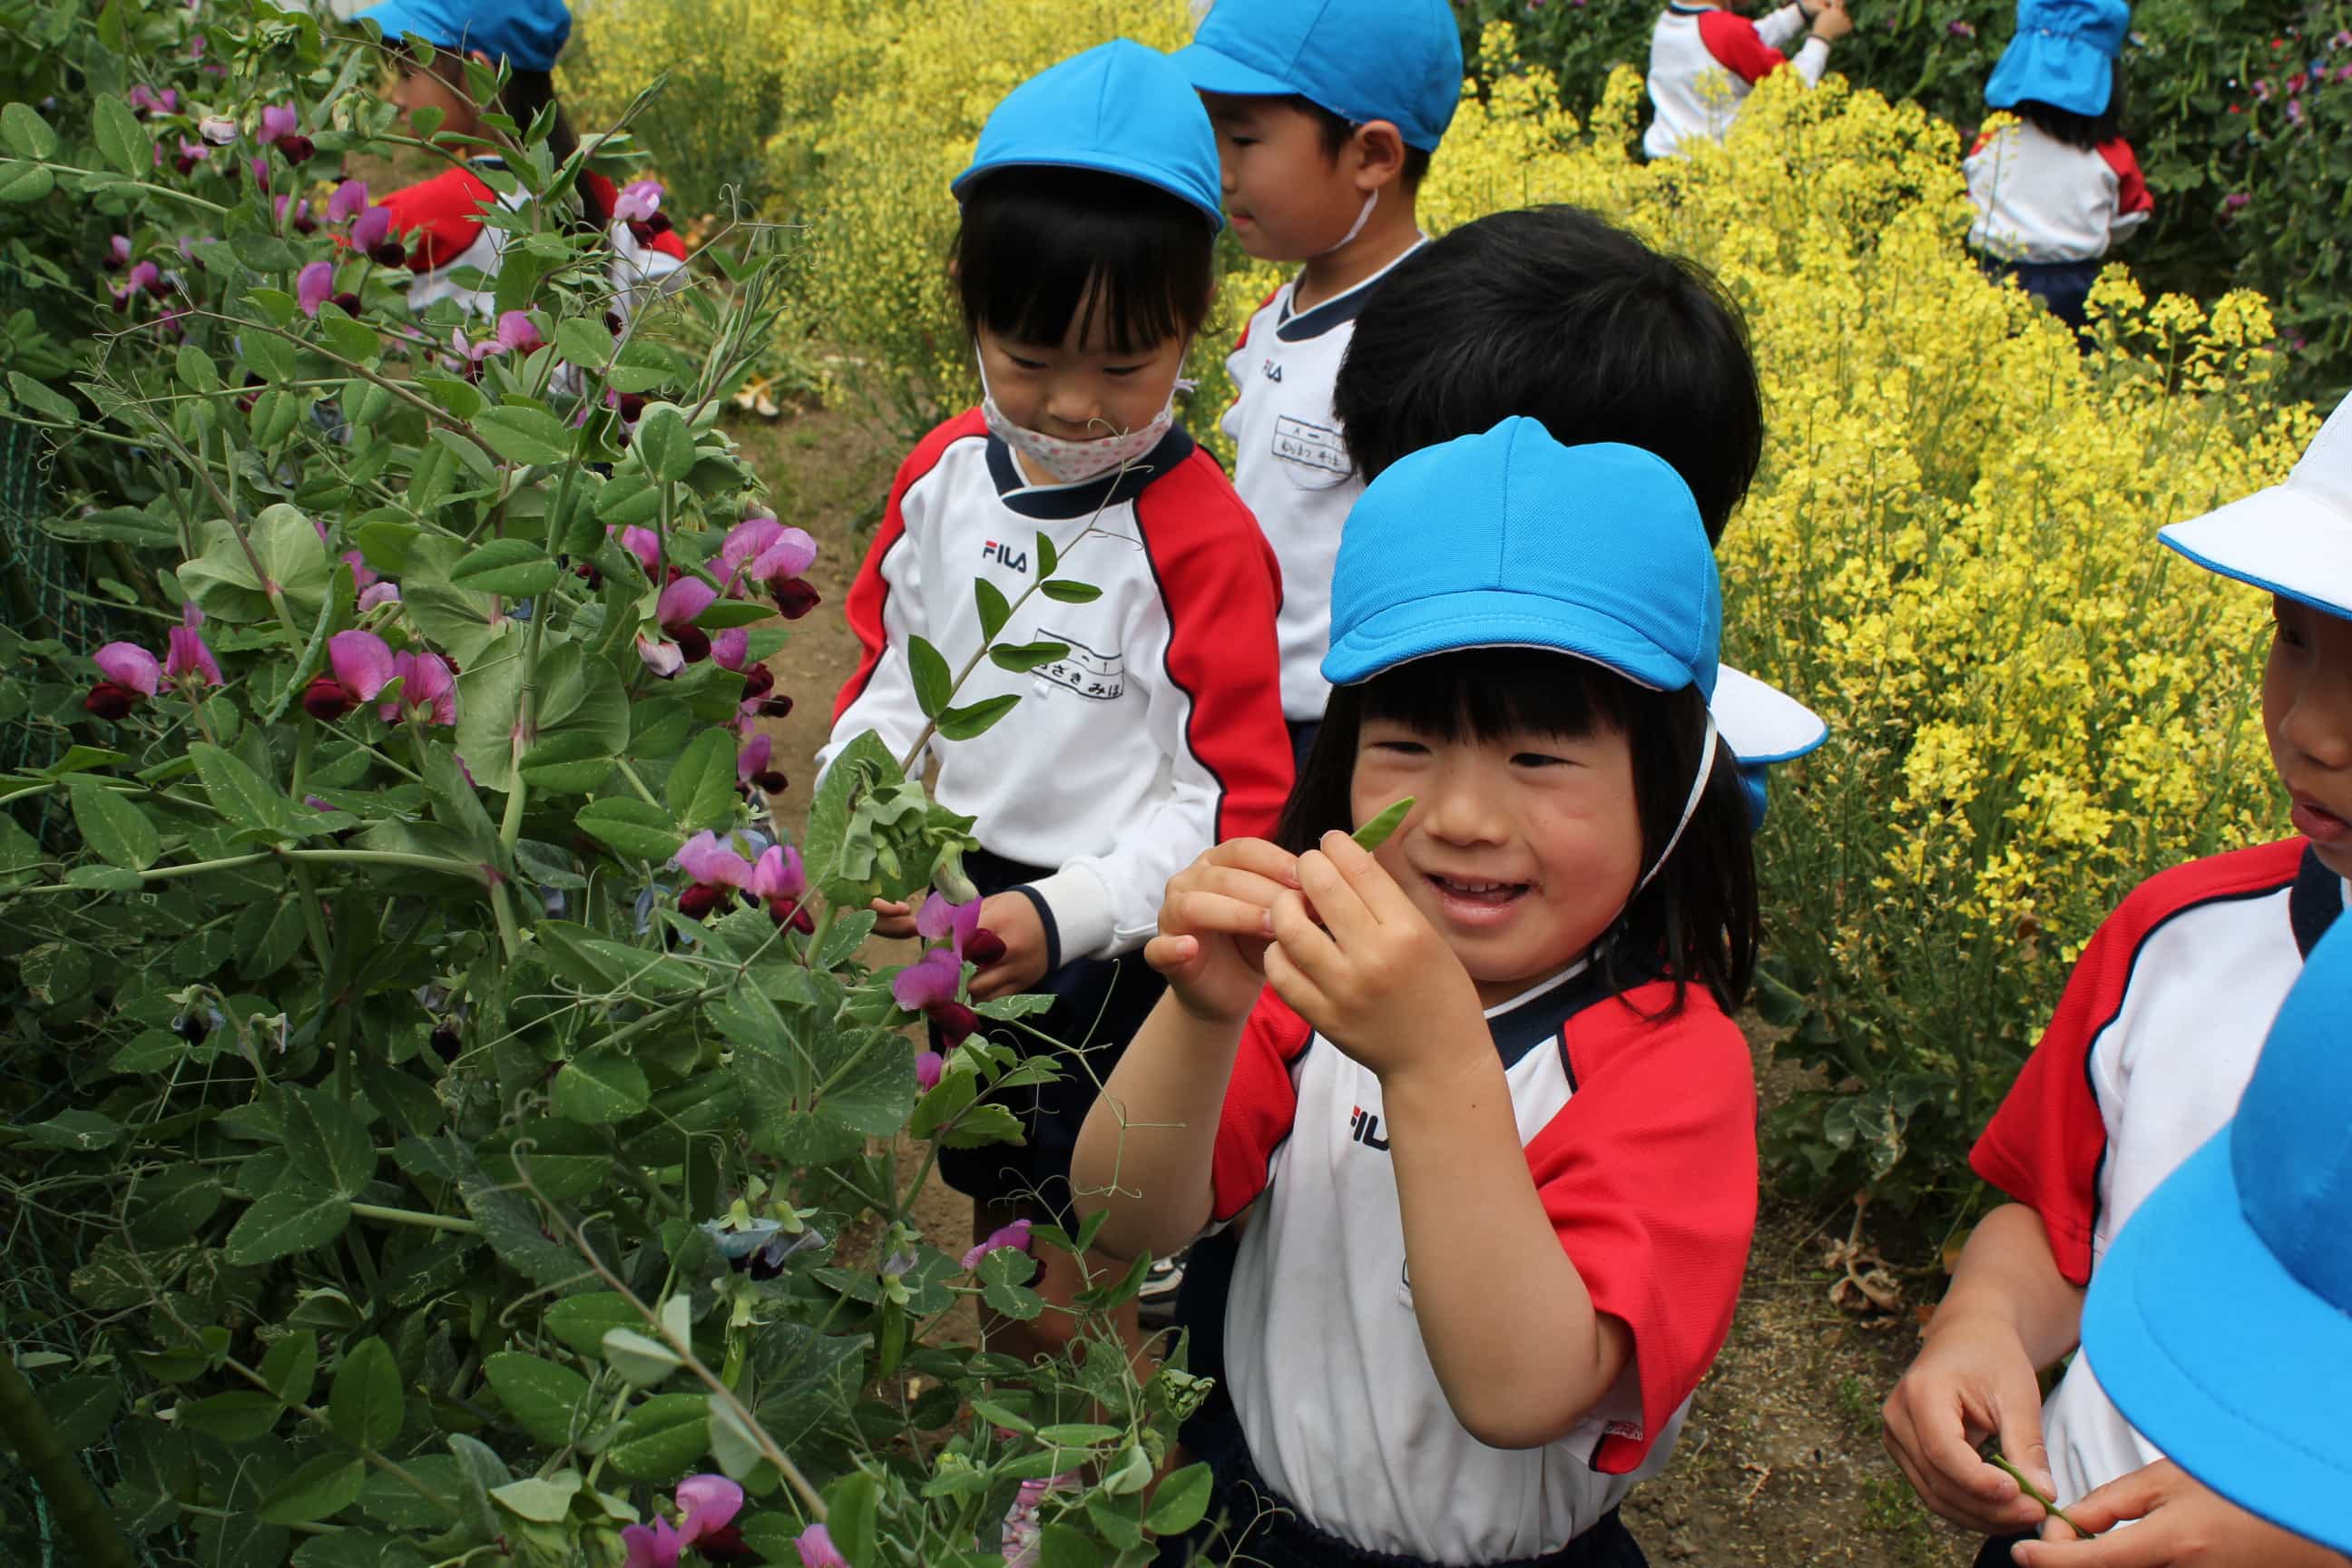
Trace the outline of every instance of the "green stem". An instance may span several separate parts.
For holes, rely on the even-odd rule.
[[[354,1202],[349,1205],[353,1217],[469,1235],[482,1235],[482,1228],[478,1223],[467,1218]]]
[[[23,1466],[46,1498],[62,1533],[73,1545],[72,1558],[89,1568],[136,1568],[136,1560],[100,1497],[82,1471],[76,1456],[68,1449],[10,1354],[0,1354],[0,1434],[5,1435]]]
[[[40,160],[20,160],[58,174],[68,174],[85,176],[97,175],[108,181],[110,190],[119,190],[121,184],[128,184],[140,192],[200,208],[215,215],[226,216],[230,209],[186,191],[140,181],[126,181],[110,172],[90,170],[76,166]]]
[[[657,800],[636,773],[628,758],[616,759],[616,764],[625,780],[646,803],[660,809],[667,809],[661,801]]]
[[[1989,1461],[2009,1475],[2016,1481],[2026,1497],[2043,1508],[2047,1516],[2064,1523],[2080,1538],[2085,1540],[2093,1539],[2095,1534],[2077,1524],[2046,1495],[2017,1467],[2001,1455],[1994,1453]]]
[[[224,1509],[182,1501],[175,1504],[181,1511],[200,1517],[225,1521],[232,1521],[242,1517]],[[345,1527],[316,1523],[299,1523],[286,1527],[299,1533],[319,1535],[338,1533]]]

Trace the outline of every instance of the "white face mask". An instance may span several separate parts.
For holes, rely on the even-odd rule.
[[[1045,474],[1055,484],[1075,484],[1092,479],[1144,458],[1157,447],[1173,425],[1173,393],[1154,417],[1134,430],[1079,440],[1056,437],[1016,424],[997,404],[988,387],[984,360],[976,353],[983,391],[982,408],[986,427],[1022,458],[1028,468]]]
[[[1318,257],[1329,255],[1345,247],[1360,235],[1367,226],[1377,205],[1379,194],[1377,190],[1367,195],[1357,216],[1349,229],[1334,244],[1317,253]]]

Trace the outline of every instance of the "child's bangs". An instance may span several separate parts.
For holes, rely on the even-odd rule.
[[[1207,314],[1212,290],[1213,237],[1204,217],[1188,203],[1136,181],[1089,170],[1022,169],[994,173],[977,182],[966,198],[956,255],[956,280],[967,328],[1033,345],[1059,344],[1081,321],[1089,344],[1119,354],[1139,353],[1198,331]]]
[[[1374,677],[1362,688],[1361,720],[1392,722],[1449,741],[1493,741],[1520,732],[1580,737],[1601,729],[1622,730],[1634,688],[1627,680],[1589,661],[1547,649],[1491,647],[1413,659]]]

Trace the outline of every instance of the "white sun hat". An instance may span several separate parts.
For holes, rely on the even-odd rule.
[[[1829,736],[1826,721],[1796,699],[1764,681],[1727,665],[1718,665],[1717,686],[1709,706],[1717,718],[1719,734],[1741,765],[1751,767],[1786,763],[1820,748]]]
[[[2169,525],[2159,531],[2159,541],[2205,568],[2342,617],[2352,618],[2352,396],[2333,412],[2284,481],[2187,521]]]

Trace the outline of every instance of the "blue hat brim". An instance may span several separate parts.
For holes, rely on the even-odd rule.
[[[2075,37],[2036,33],[2015,37],[1998,62],[1985,86],[1985,102],[1994,110],[2010,110],[2024,100],[2037,101],[2090,118],[2105,112],[2114,87],[2113,61],[2106,54]]]
[[[1238,97],[1287,97],[1299,93],[1300,89],[1268,72],[1248,66],[1220,51],[1196,43],[1174,51],[1171,58],[1196,90]]]
[[[1568,654],[1602,666],[1653,690],[1677,690],[1694,684],[1689,665],[1610,616],[1550,599],[1498,589],[1474,589],[1412,601],[1375,612],[1334,641],[1320,668],[1324,678],[1335,685],[1351,685],[1412,659],[1473,647],[1531,647]]]
[[[439,47],[455,46],[457,39],[436,36],[443,31],[441,14],[428,7],[414,4],[412,0],[382,0],[377,4],[358,11],[350,19],[373,23],[386,40],[394,41],[408,34],[421,37]]]
[[[2135,1212],[2095,1272],[2082,1324],[2084,1354],[2107,1395],[2130,1423],[2204,1486],[2276,1525],[2341,1552],[2352,1552],[2352,1516],[2342,1500],[2352,1494],[2352,1443],[2347,1440],[2343,1413],[2352,1407],[2352,1317],[2296,1281],[2248,1224],[2241,1205],[2231,1164],[2231,1130],[2225,1129],[2174,1172]]]
[[[1223,216],[1220,205],[1167,178],[1166,169],[1139,161],[1108,155],[1062,158],[1016,155],[995,158],[985,163],[975,163],[958,174],[950,184],[950,192],[961,202],[970,183],[990,173],[1015,167],[1058,167],[1088,170],[1127,177],[1180,198],[1207,216],[1213,231],[1223,229]]]

